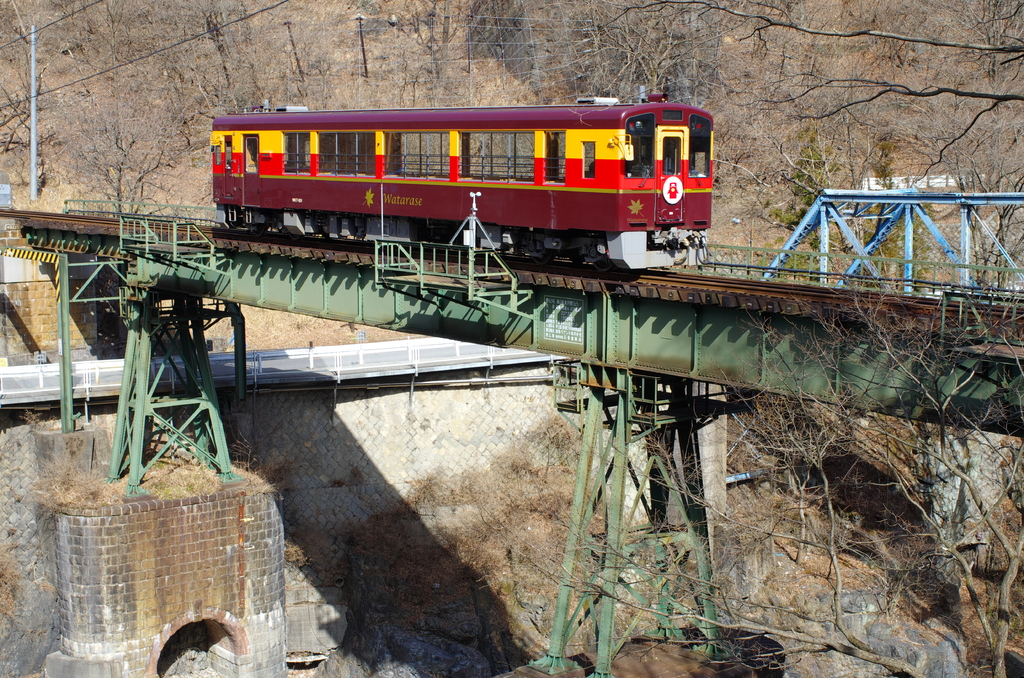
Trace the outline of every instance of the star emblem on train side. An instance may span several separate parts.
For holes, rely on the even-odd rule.
[[[373,206],[374,202],[374,194],[372,189],[368,189],[364,196],[364,201],[366,206]]]
[[[632,215],[636,216],[640,214],[643,209],[643,204],[641,200],[632,200],[629,209]]]

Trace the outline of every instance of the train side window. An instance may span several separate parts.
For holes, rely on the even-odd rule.
[[[222,154],[222,150],[221,145],[218,143],[212,146],[213,156],[213,165],[217,166],[221,165],[223,159]]]
[[[224,136],[225,150],[225,173],[229,173],[232,171],[233,155],[233,140],[232,136]]]
[[[673,175],[679,175],[681,171],[681,138],[673,136],[663,138],[663,145],[662,154],[663,158],[662,165],[662,175],[666,176]]]
[[[565,183],[565,132],[549,131],[545,133],[545,181],[555,183]]]
[[[595,142],[585,141],[582,144],[583,167],[582,170],[584,179],[592,179],[596,177]]]
[[[402,159],[402,133],[397,133],[385,132],[384,137],[385,167],[385,174],[391,176],[401,176],[403,172]]]
[[[258,154],[259,144],[258,137],[254,136],[247,136],[245,139],[245,171],[248,173],[258,173]]]
[[[386,132],[385,137],[386,161],[386,174],[390,176],[421,178],[448,178],[450,173],[450,138],[448,132]]]
[[[704,178],[710,176],[711,168],[710,164],[711,160],[712,128],[709,118],[697,115],[691,115],[689,122],[690,132],[689,147],[689,177]]]
[[[470,180],[512,182],[532,182],[534,177],[534,136],[532,132],[462,132],[460,143],[460,178]]]
[[[335,133],[324,133],[318,133],[318,175],[336,175],[340,173],[340,168],[341,164],[338,151],[338,140],[339,134]]]
[[[284,170],[285,174],[308,174],[310,170],[310,132],[285,132],[285,147]]]
[[[318,173],[331,175],[370,176],[375,175],[375,134],[371,132],[332,133],[319,133],[319,156]]]

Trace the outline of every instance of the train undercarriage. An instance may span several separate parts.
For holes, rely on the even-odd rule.
[[[460,231],[465,222],[430,219],[305,210],[276,210],[221,204],[217,206],[217,220],[230,228],[244,229],[259,235],[267,233],[287,235],[293,238],[320,237],[331,239],[421,241],[437,243],[473,244],[478,247],[527,256],[536,263],[545,264],[556,258],[566,259],[576,264],[591,264],[599,270],[652,268],[678,265],[697,266],[708,257],[706,229],[695,230],[669,225],[658,231],[598,231],[534,229],[478,222],[473,236],[467,238]]]

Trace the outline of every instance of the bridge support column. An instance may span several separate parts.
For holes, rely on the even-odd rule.
[[[647,636],[665,639],[683,639],[684,633],[677,620],[689,617],[707,640],[704,649],[711,654],[718,633],[712,585],[712,567],[703,497],[698,431],[728,408],[724,400],[715,400],[694,382],[601,366],[563,366],[556,382],[556,405],[562,412],[577,415],[582,432],[582,447],[577,469],[567,542],[548,655],[519,672],[528,676],[578,672],[582,668],[570,658],[595,643],[594,674],[601,678],[610,678],[615,653],[643,624],[649,627]],[[682,571],[688,558],[692,558],[700,580],[695,584]]]
[[[129,477],[127,495],[138,494],[144,473],[164,455],[173,450],[184,450],[217,472],[224,482],[241,479],[232,470],[204,335],[205,323],[232,313],[203,308],[202,299],[183,295],[162,295],[146,289],[126,287],[122,289],[121,310],[128,326],[128,337],[108,481],[114,482],[127,472]],[[170,387],[171,394],[156,395],[159,387]]]

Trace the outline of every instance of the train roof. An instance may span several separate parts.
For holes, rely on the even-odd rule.
[[[213,131],[300,130],[349,129],[439,130],[444,129],[473,130],[612,128],[623,128],[626,118],[641,114],[654,112],[661,120],[661,112],[668,110],[682,110],[684,121],[692,113],[711,119],[710,113],[698,108],[678,103],[660,102],[643,104],[541,106],[389,109],[306,112],[258,112],[230,114],[216,118],[213,124]]]

